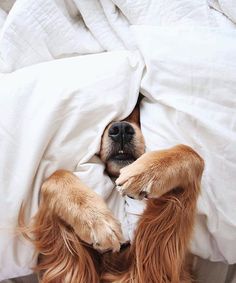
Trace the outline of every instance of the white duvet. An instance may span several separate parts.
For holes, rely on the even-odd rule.
[[[140,0],[136,1],[118,0],[73,0],[17,0],[0,2],[0,107],[0,280],[31,273],[33,248],[15,235],[18,210],[22,201],[26,200],[28,219],[37,211],[39,189],[43,180],[59,167],[74,171],[93,189],[103,196],[121,222],[126,239],[131,239],[137,218],[133,215],[142,212],[143,204],[133,200],[124,201],[114,189],[113,183],[104,172],[104,166],[96,155],[99,150],[101,134],[109,121],[123,119],[133,110],[140,88],[145,97],[141,106],[141,124],[148,151],[171,146],[178,143],[186,143],[196,149],[204,158],[206,163],[201,196],[198,203],[198,214],[191,249],[194,254],[216,261],[236,262],[236,186],[236,59],[235,2],[230,0],[200,1]]]

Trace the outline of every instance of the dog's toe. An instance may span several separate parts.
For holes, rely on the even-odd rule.
[[[117,186],[117,190],[119,191],[122,196],[126,196],[125,195],[133,199],[137,199],[141,200],[149,197],[150,192],[151,193],[153,185],[153,183],[154,182],[150,181],[146,184],[147,183],[142,182],[136,178],[133,177],[122,185],[123,186]]]
[[[96,221],[91,232],[93,240],[93,247],[97,250],[101,252],[104,252],[108,250],[112,250],[113,252],[118,251],[120,250],[120,246],[123,241],[123,237],[120,224],[118,222],[113,216],[109,215],[98,221]]]
[[[139,199],[143,199],[148,198],[148,192],[146,191],[141,191],[139,194]]]

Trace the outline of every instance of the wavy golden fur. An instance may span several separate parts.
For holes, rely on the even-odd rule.
[[[147,198],[147,206],[138,223],[132,243],[125,248],[120,250],[121,245],[124,241],[120,225],[102,199],[70,172],[63,170],[57,171],[45,181],[42,187],[39,209],[28,228],[25,228],[23,208],[20,213],[19,220],[25,235],[34,245],[36,252],[39,256],[39,260],[35,270],[39,273],[40,281],[44,283],[97,283],[101,282],[126,283],[192,283],[186,264],[186,257],[190,238],[193,229],[197,198],[200,191],[200,185],[204,164],[202,159],[191,147],[180,145],[167,150],[143,153],[144,149],[140,147],[140,132],[136,136],[140,157],[133,163],[119,169],[120,174],[116,182],[120,187],[120,193],[138,199]],[[102,147],[104,152],[111,152],[106,149],[110,142],[107,136],[103,137]],[[135,138],[132,142],[132,147],[135,147]],[[106,163],[106,154],[102,158]],[[133,123],[129,119],[128,123]]]

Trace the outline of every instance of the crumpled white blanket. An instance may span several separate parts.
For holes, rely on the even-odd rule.
[[[141,83],[141,90],[146,96],[142,103],[141,114],[142,131],[146,140],[147,150],[163,149],[181,143],[190,145],[204,158],[206,167],[203,175],[202,186],[202,193],[198,202],[198,215],[191,247],[193,253],[206,258],[217,261],[222,260],[234,263],[236,258],[236,250],[234,246],[236,238],[236,196],[235,185],[236,157],[234,153],[236,144],[236,82],[235,78],[236,66],[236,31],[229,32],[212,29],[206,30],[202,28],[164,28],[141,26],[135,26],[134,29],[141,52],[145,60],[146,70]]]
[[[2,76],[0,86],[0,102],[2,110],[0,116],[0,146],[1,150],[0,163],[0,178],[1,182],[0,199],[1,203],[0,208],[0,279],[30,273],[29,267],[33,265],[32,256],[32,247],[17,237],[15,227],[20,206],[22,201],[26,203],[28,217],[34,215],[38,206],[40,185],[44,179],[58,169],[66,169],[78,173],[81,179],[89,186],[106,199],[110,196],[114,186],[112,181],[104,173],[104,166],[95,154],[99,152],[101,136],[106,126],[110,121],[123,119],[128,116],[134,107],[138,97],[143,64],[138,54],[125,51],[107,53],[56,60],[27,67]],[[117,206],[122,209],[123,202],[121,197]],[[127,231],[126,226],[122,230]]]
[[[140,0],[136,1],[120,0],[51,0],[20,0],[15,3],[10,12],[4,24],[0,44],[0,71],[5,72],[10,72],[22,67],[75,54],[87,54],[120,49],[135,49],[135,42],[130,30],[130,25],[135,25],[180,26],[186,26],[223,27],[234,23],[228,21],[226,17],[219,17],[219,13],[210,9],[205,0],[194,1],[188,0],[184,0],[180,2],[177,0],[164,0],[160,1],[152,0]],[[235,12],[235,6],[232,1],[226,0],[225,3],[232,3],[231,7]]]
[[[66,168],[75,172],[92,188],[103,196],[121,222],[126,237],[131,238],[137,215],[144,206],[139,207],[139,202],[131,200],[124,201],[113,189],[114,185],[104,172],[104,167],[95,153],[99,151],[100,137],[105,127],[111,120],[123,118],[129,114],[136,102],[140,85],[145,96],[141,111],[141,119],[148,150],[164,147],[180,142],[188,143],[201,153],[207,162],[203,183],[203,192],[199,201],[197,223],[191,250],[202,257],[236,263],[236,252],[232,244],[236,233],[235,212],[236,195],[232,187],[236,181],[234,172],[236,161],[234,157],[236,120],[232,109],[235,104],[235,83],[233,77],[235,73],[235,39],[235,18],[236,10],[234,0],[201,0],[197,1],[185,0],[139,0],[135,1],[121,0],[16,0],[5,0],[0,3],[0,103],[1,107],[0,124],[0,280],[29,273],[32,263],[32,247],[14,236],[18,209],[23,198],[27,203],[28,218],[33,215],[37,208],[39,188],[43,180],[58,168]],[[189,120],[185,108],[197,99],[202,90],[205,96],[203,102],[190,109],[201,114]],[[221,43],[212,54],[221,56],[216,65],[210,54],[219,43]],[[213,66],[223,66],[217,76]],[[191,131],[196,131],[197,139],[189,137]],[[220,161],[218,157],[219,147],[224,158]],[[193,100],[182,98],[190,92]],[[180,38],[176,37],[179,28],[183,28]],[[210,116],[205,117],[201,108]],[[153,27],[159,28],[153,35]],[[222,186],[225,193],[219,193]],[[186,53],[180,51],[186,47]],[[229,99],[222,100],[221,95]],[[200,80],[201,76],[209,78]],[[178,69],[175,63],[178,58]],[[204,119],[204,127],[200,124]],[[212,91],[217,91],[216,97]],[[227,136],[230,142],[227,146]],[[209,65],[208,54],[211,58]]]
[[[209,6],[213,8],[223,14],[228,18],[234,23],[236,23],[236,4],[234,0],[208,0]]]

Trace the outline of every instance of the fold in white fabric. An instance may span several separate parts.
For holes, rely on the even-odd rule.
[[[145,97],[141,111],[142,128],[149,151],[182,142],[192,146],[203,155],[206,163],[202,194],[198,204],[198,216],[191,251],[205,258],[236,263],[234,244],[236,227],[235,218],[235,195],[234,191],[236,162],[235,157],[235,69],[235,4],[233,0],[182,0],[136,0],[36,0],[5,0],[0,2],[0,153],[0,280],[31,273],[33,248],[15,236],[16,218],[23,198],[27,204],[28,219],[37,211],[39,189],[44,179],[59,167],[72,170],[95,191],[102,195],[120,221],[126,238],[131,240],[138,216],[145,205],[137,201],[121,198],[113,188],[113,183],[104,172],[104,166],[96,155],[99,149],[101,134],[110,121],[124,118],[133,110],[140,86]]]
[[[208,2],[209,6],[222,13],[223,14],[234,23],[236,23],[236,2],[233,0],[208,0]]]
[[[231,263],[236,263],[236,249],[234,245],[236,238],[236,193],[235,189],[236,177],[236,157],[235,153],[236,143],[236,83],[235,79],[236,67],[236,31],[228,32],[221,32],[215,29],[205,30],[201,28],[188,29],[184,28],[175,29],[171,28],[141,27],[137,25],[134,29],[140,49],[143,55],[146,67],[146,71],[141,83],[142,91],[146,96],[142,104],[141,120],[143,133],[146,141],[147,150],[161,149],[181,143],[191,145],[205,159],[205,170],[202,183],[202,193],[198,203],[198,214],[192,246],[193,253],[215,261],[227,261]]]
[[[0,146],[1,150],[0,163],[0,279],[9,278],[26,274],[32,272],[30,268],[34,262],[32,258],[33,248],[16,235],[17,217],[22,200],[27,204],[27,220],[34,215],[38,206],[40,186],[45,179],[57,169],[66,169],[75,172],[94,190],[106,199],[111,195],[113,188],[113,183],[104,173],[104,166],[98,158],[92,157],[99,151],[101,136],[107,124],[113,120],[120,120],[128,116],[136,104],[143,67],[142,61],[137,53],[122,51],[57,60],[28,67],[2,76],[0,84],[0,103],[1,107],[0,118]],[[116,204],[118,208],[123,206],[122,197]],[[123,221],[122,217],[116,216]]]
[[[231,21],[219,16],[218,11],[212,11],[205,0],[194,1],[188,0],[179,1],[177,0],[139,0],[135,1],[121,0],[38,0],[21,0],[15,2],[5,22],[0,41],[0,72],[10,72],[22,67],[67,56],[96,53],[105,51],[135,48],[135,42],[130,30],[131,25],[185,26],[223,27],[232,25],[231,28],[235,27],[235,20],[233,16]],[[231,12],[232,16],[236,10],[233,0],[225,0],[229,6],[225,5]]]

